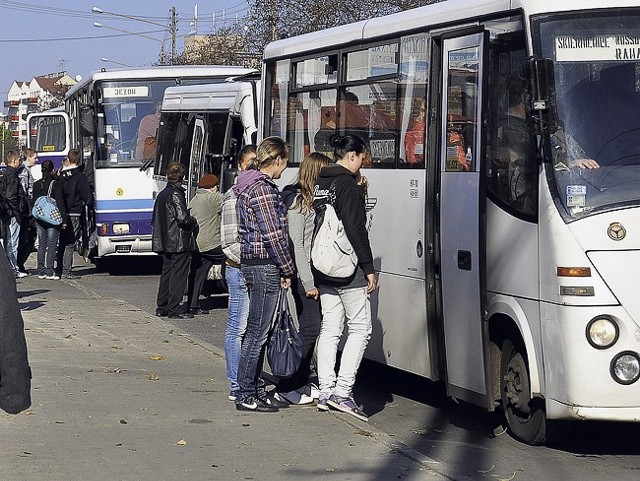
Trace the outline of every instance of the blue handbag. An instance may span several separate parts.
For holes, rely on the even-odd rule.
[[[53,225],[60,225],[62,222],[62,216],[54,198],[51,197],[52,187],[54,182],[53,179],[50,183],[47,195],[38,197],[35,202],[32,209],[32,214],[34,218],[43,222]]]

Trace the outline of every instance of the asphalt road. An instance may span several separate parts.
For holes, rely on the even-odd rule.
[[[605,480],[636,481],[640,475],[640,424],[586,423],[553,425],[561,435],[553,445],[544,447],[530,447],[516,441],[503,431],[500,413],[488,413],[474,406],[456,403],[445,395],[443,385],[376,364],[364,362],[359,374],[354,396],[370,417],[369,422],[391,435],[417,459],[421,459],[439,472],[455,480],[537,480],[600,481]],[[99,272],[90,264],[78,263],[78,272],[84,276],[76,283],[78,287],[93,290],[102,297],[125,300],[153,314],[160,266],[151,260],[126,259],[113,264],[110,272]],[[222,349],[226,318],[226,295],[214,295],[201,300],[202,307],[212,310],[209,315],[176,322],[177,327]]]

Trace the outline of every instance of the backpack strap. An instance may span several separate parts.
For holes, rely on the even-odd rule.
[[[52,191],[52,187],[55,181],[55,180],[52,179],[50,183],[48,188],[48,192],[47,197],[51,197]]]

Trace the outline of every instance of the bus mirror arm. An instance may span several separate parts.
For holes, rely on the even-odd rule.
[[[528,85],[528,91],[531,111],[535,122],[536,134],[542,134],[545,132],[551,134],[557,131],[558,127],[557,118],[557,110],[553,60],[547,58],[541,59],[534,56],[528,58],[525,62],[525,79]]]
[[[152,158],[145,160],[144,162],[139,169],[139,170],[143,172],[149,169],[154,162],[154,159]]]

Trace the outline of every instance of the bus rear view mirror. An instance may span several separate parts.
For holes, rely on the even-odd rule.
[[[535,57],[530,57],[525,63],[525,74],[528,81],[532,113],[537,121],[535,123],[536,133],[541,134],[546,131],[550,134],[554,133],[558,129],[556,96],[553,64],[552,60],[547,58],[539,59]]]
[[[80,124],[83,136],[90,137],[94,135],[95,131],[95,118],[93,110],[89,107],[83,107],[81,113]]]

